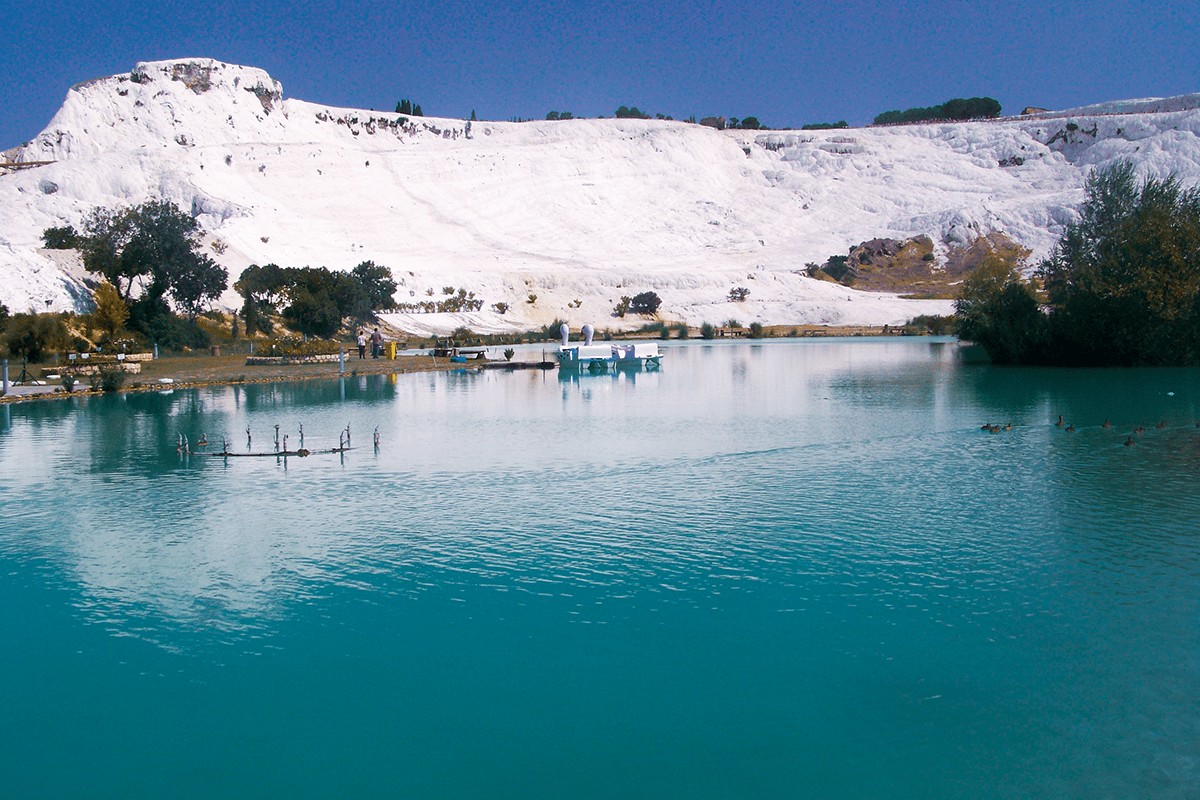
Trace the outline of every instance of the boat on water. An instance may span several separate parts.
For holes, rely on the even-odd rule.
[[[564,323],[561,327],[562,343],[557,353],[560,370],[587,371],[595,375],[622,369],[640,369],[655,370],[661,366],[662,354],[656,342],[618,343],[592,344],[594,331],[591,325],[584,325],[582,329],[584,340],[582,344],[570,344],[568,326]]]

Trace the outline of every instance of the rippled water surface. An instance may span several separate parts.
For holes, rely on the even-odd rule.
[[[562,379],[554,372],[410,375],[69,400],[0,407],[0,635],[0,795],[8,797],[629,797],[1200,798],[1200,371],[1023,371],[960,365],[954,344],[935,340],[829,340],[672,346],[661,372]],[[341,457],[223,459],[176,453],[177,434],[232,438],[235,451],[272,449],[276,423],[296,447],[301,422],[309,449],[331,447],[349,423],[355,449]],[[979,429],[986,421],[1014,426],[994,435]],[[1077,431],[1053,425],[1060,413]]]

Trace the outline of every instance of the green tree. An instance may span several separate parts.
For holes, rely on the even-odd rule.
[[[197,221],[168,201],[149,201],[138,206],[116,211],[100,208],[94,209],[85,222],[85,233],[79,241],[85,268],[101,275],[116,288],[122,300],[129,301],[135,285],[142,284],[144,297],[156,299],[171,298],[183,310],[194,316],[202,303],[220,295],[227,285],[227,272],[200,251],[202,232]]]
[[[753,116],[742,118],[740,125],[741,129],[754,130],[762,129],[763,127],[757,117]]]
[[[92,314],[93,324],[110,338],[113,338],[129,318],[129,308],[117,291],[109,282],[103,281],[96,288],[93,293],[95,308]]]
[[[396,109],[396,113],[409,115],[412,114],[412,105],[409,100],[405,98],[400,100],[397,104]]]
[[[243,307],[241,312],[246,325],[246,336],[253,336],[256,331],[270,332],[271,328],[269,316],[278,313],[278,304],[283,300],[288,281],[285,270],[275,264],[260,265],[252,265],[243,270],[233,288],[243,297]]]
[[[58,227],[51,227],[44,230],[42,234],[42,239],[46,249],[73,249],[77,247],[79,242],[79,235],[72,225]]]
[[[958,321],[958,331],[961,338],[981,344],[995,363],[1008,364],[1034,362],[1045,358],[1046,317],[1040,311],[1033,287],[1021,277],[1018,264],[992,253],[964,281],[955,305]]]
[[[364,293],[369,311],[388,310],[396,307],[394,296],[398,286],[389,268],[381,265],[376,265],[372,260],[362,262],[351,270],[351,274]]]
[[[53,314],[20,313],[14,315],[9,319],[5,328],[5,336],[9,353],[17,357],[33,362],[40,362],[48,352],[65,347],[69,335],[61,315]]]
[[[1200,364],[1200,187],[1184,189],[1176,178],[1151,179],[1139,184],[1131,162],[1121,162],[1089,175],[1079,221],[1068,226],[1059,242],[1039,268],[1052,309],[1051,326],[1060,359],[1068,363],[1107,365],[1167,365]]]

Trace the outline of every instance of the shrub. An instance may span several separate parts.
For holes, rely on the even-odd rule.
[[[211,335],[194,320],[179,317],[172,314],[151,315],[139,329],[144,330],[146,338],[167,350],[178,351],[189,349],[202,349],[211,345]],[[131,308],[131,321],[138,317],[138,312],[144,301],[138,300]]]
[[[77,381],[76,377],[72,374],[66,373],[61,376],[60,382],[64,390],[69,393],[73,391]]]
[[[920,332],[938,336],[945,335],[954,335],[957,323],[955,316],[931,315],[920,315],[911,319],[905,323],[905,328],[913,328]]]
[[[624,318],[629,311],[632,300],[629,296],[622,296],[615,306],[614,305],[613,315],[619,318]]]
[[[497,313],[503,316],[510,308],[509,304],[502,302],[497,302],[492,305],[492,309]]]
[[[690,338],[690,331],[688,325],[680,323],[675,326],[678,339],[686,339]]]
[[[724,323],[724,327],[735,329],[740,329],[743,327],[739,320],[735,318],[731,318]]]
[[[503,351],[503,355],[506,361],[511,361],[515,355],[515,350],[512,348],[507,348]]]
[[[68,333],[61,314],[40,314],[22,313],[11,316],[6,326],[7,347],[11,354],[31,362],[40,362],[49,351],[61,349],[68,342]]]
[[[633,297],[629,305],[629,310],[635,313],[644,314],[652,314],[656,313],[662,302],[658,295],[652,291],[647,291],[638,294]]]
[[[531,305],[535,305],[538,299],[538,295],[533,293],[528,293],[526,302]]]
[[[262,342],[257,347],[260,353],[278,356],[301,356],[330,355],[339,353],[343,343],[334,340],[311,338],[307,340],[300,337],[283,337]]]
[[[700,334],[702,339],[711,340],[715,338],[716,330],[712,324],[705,322],[700,326]]]
[[[764,332],[763,325],[758,322],[752,322],[749,326],[748,334],[749,338],[759,339],[763,338]]]
[[[90,375],[90,385],[92,389],[105,392],[115,392],[123,387],[127,378],[127,373],[119,366],[100,366],[97,372]]]
[[[76,249],[79,245],[79,237],[77,232],[71,225],[59,227],[51,227],[44,230],[42,234],[42,239],[46,249]]]
[[[729,291],[728,300],[732,302],[744,302],[750,293],[749,289],[745,287],[735,287]]]

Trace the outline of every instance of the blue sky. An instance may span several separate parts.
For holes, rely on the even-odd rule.
[[[620,0],[515,0],[511,2],[320,0],[298,5],[260,0],[185,3],[0,0],[0,149],[20,144],[43,130],[73,83],[130,70],[137,61],[203,56],[264,68],[284,84],[285,96],[337,105],[391,110],[402,96],[419,103],[428,115],[465,117],[474,109],[480,118],[543,117],[548,110],[569,110],[577,116],[611,115],[621,103],[683,119],[690,115],[756,116],[771,128],[842,119],[861,125],[883,110],[930,105],[959,96],[993,96],[1012,114],[1027,105],[1061,108],[1113,99],[1200,92],[1200,6],[1192,2],[1078,2],[1074,0],[993,2],[803,2],[707,0],[649,3]]]

